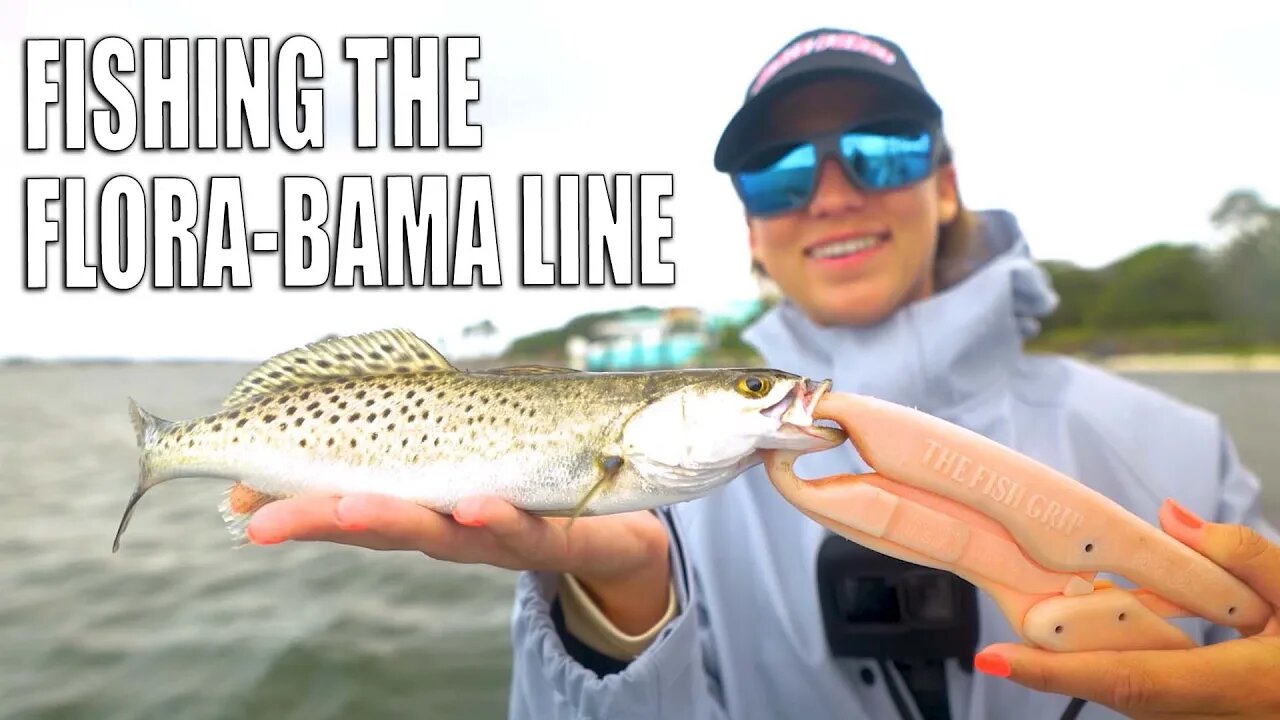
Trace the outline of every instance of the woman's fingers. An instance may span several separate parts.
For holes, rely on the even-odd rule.
[[[1269,541],[1253,529],[1243,525],[1207,523],[1171,499],[1167,499],[1160,509],[1159,518],[1165,532],[1197,551],[1241,580],[1274,606],[1280,608],[1280,547]]]
[[[416,550],[432,555],[449,555],[462,544],[461,531],[466,529],[456,525],[447,517],[407,501],[378,495],[357,495],[342,497],[304,495],[267,504],[255,513],[248,526],[249,540],[258,545],[272,544],[286,540],[303,541],[326,541],[380,550]]]
[[[1190,650],[1056,653],[1016,644],[993,644],[978,655],[974,664],[983,672],[1007,678],[1035,690],[1086,699],[1139,718],[1164,713],[1188,713],[1195,716],[1226,714],[1245,710],[1264,713],[1247,717],[1271,717],[1265,713],[1280,711],[1280,692],[1272,679],[1280,670],[1280,638],[1255,638],[1227,642]]]
[[[486,529],[496,541],[511,553],[524,559],[528,564],[536,567],[546,565],[561,568],[565,567],[567,551],[566,539],[561,529],[549,521],[518,509],[509,503],[497,497],[470,497],[460,501],[453,514],[454,519],[463,526]]]

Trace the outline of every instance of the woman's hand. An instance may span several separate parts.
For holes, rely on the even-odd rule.
[[[1280,718],[1280,548],[1249,528],[1237,525],[1206,523],[1169,499],[1160,510],[1160,521],[1166,532],[1232,573],[1278,609],[1267,625],[1239,639],[1187,650],[1055,653],[1016,644],[996,644],[985,649],[976,659],[976,668],[1037,690],[1083,698],[1140,720],[1200,717],[1247,718]]]
[[[372,494],[337,497],[312,495],[271,502],[255,513],[247,529],[251,542],[264,545],[285,541],[327,541],[379,550],[415,550],[437,559],[462,563],[479,563],[515,570],[543,570],[573,574],[596,601],[603,613],[624,632],[639,634],[647,630],[665,614],[669,597],[668,537],[665,528],[655,515],[645,512],[578,518],[567,532],[567,519],[535,517],[496,497],[469,498],[461,501],[451,517],[400,499]]]

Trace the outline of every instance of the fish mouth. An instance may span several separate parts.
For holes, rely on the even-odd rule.
[[[811,451],[828,449],[843,443],[848,436],[841,428],[815,425],[814,412],[821,397],[831,390],[832,380],[815,381],[803,377],[795,382],[790,391],[774,404],[760,411],[764,415],[778,421],[780,426],[775,434],[766,438],[760,447],[771,449],[790,449]]]

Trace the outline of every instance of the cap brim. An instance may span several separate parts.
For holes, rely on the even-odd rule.
[[[747,100],[732,117],[722,133],[715,150],[714,167],[719,172],[731,172],[737,169],[736,165],[758,148],[760,143],[751,138],[762,116],[777,95],[801,85],[829,77],[866,77],[878,79],[920,101],[925,112],[935,118],[941,116],[942,110],[931,97],[891,75],[870,69],[852,69],[845,66],[815,68],[773,81],[758,94]]]

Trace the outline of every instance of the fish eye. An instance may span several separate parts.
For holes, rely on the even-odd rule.
[[[738,393],[749,398],[757,398],[764,397],[772,389],[773,383],[769,378],[756,375],[745,375],[738,378],[734,387]]]

